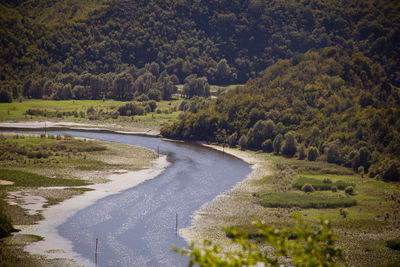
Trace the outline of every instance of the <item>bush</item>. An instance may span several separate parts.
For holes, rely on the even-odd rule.
[[[317,148],[315,147],[311,147],[308,152],[308,153],[307,157],[308,161],[314,161],[318,158],[319,154],[319,152]]]
[[[397,239],[393,239],[386,241],[386,246],[394,250],[400,250],[400,238],[395,238]]]
[[[301,189],[302,191],[307,193],[308,192],[313,192],[315,191],[314,187],[310,184],[304,184],[302,188]]]
[[[269,153],[271,153],[273,150],[273,145],[271,140],[269,139],[265,140],[262,144],[262,146],[261,146],[263,151]]]
[[[242,135],[239,140],[238,142],[239,146],[243,149],[247,147],[247,144],[248,140],[246,135]]]
[[[297,178],[294,184],[293,183],[293,188],[295,188],[302,191],[302,187],[306,184],[308,184],[312,185],[315,190],[320,191],[324,191],[331,190],[334,185],[337,189],[342,190],[349,186],[356,186],[352,183],[348,183],[341,180],[339,180],[335,182],[327,183],[327,181],[323,182],[326,179],[329,180],[331,179],[327,178],[323,179],[322,181],[318,179],[314,178],[305,177],[301,176],[302,177]]]
[[[328,178],[324,178],[322,182],[326,184],[332,184],[332,181]]]
[[[278,134],[275,138],[273,142],[273,149],[275,153],[275,154],[279,154],[280,153],[283,140],[283,138],[281,134]]]
[[[354,189],[352,186],[347,186],[345,189],[345,193],[349,195],[354,195],[355,194]]]
[[[299,147],[298,154],[298,159],[300,160],[304,160],[306,157],[305,149],[304,145],[302,145]]]
[[[332,186],[331,189],[332,192],[337,192],[338,189],[337,186]]]
[[[16,230],[13,228],[11,219],[9,217],[5,212],[5,208],[4,205],[3,200],[0,199],[0,238],[3,238],[9,236],[11,232],[15,232]]]
[[[283,142],[282,149],[282,154],[287,157],[293,157],[297,151],[297,148],[296,143],[293,132],[289,132],[285,134],[285,141]]]
[[[273,192],[269,193],[261,194],[260,200],[260,204],[265,207],[279,208],[289,208],[293,207],[308,208],[330,208],[349,207],[353,206],[357,204],[356,200],[351,198],[345,197],[334,197],[324,196],[312,194],[306,194],[298,192]]]

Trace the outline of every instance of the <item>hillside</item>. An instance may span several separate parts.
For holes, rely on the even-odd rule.
[[[21,95],[26,97],[64,99],[72,98],[91,99],[111,98],[118,99],[113,92],[119,89],[114,83],[118,75],[132,76],[124,79],[130,88],[141,74],[136,71],[153,62],[159,66],[159,71],[176,76],[181,83],[191,74],[207,78],[209,83],[218,84],[245,83],[249,78],[258,77],[260,72],[280,59],[287,59],[312,49],[335,46],[348,51],[359,51],[382,66],[389,80],[396,86],[400,85],[399,71],[400,5],[398,1],[383,0],[379,1],[349,1],[292,0],[284,1],[242,0],[236,1],[214,0],[208,1],[182,0],[178,1],[166,0],[139,1],[135,0],[47,1],[41,0],[33,1],[2,1],[0,5],[0,88],[16,98]],[[73,91],[74,86],[83,86],[93,93],[63,94],[55,91]]]
[[[185,139],[214,141],[231,145],[281,154],[288,157],[305,157],[305,151],[316,149],[314,160],[320,154],[320,159],[350,167],[357,171],[368,173],[372,177],[377,176],[386,180],[400,180],[400,89],[391,84],[382,67],[360,53],[349,53],[335,47],[331,47],[316,51],[311,51],[288,60],[281,60],[264,71],[262,77],[248,82],[246,86],[232,90],[221,96],[208,107],[203,108],[196,112],[187,112],[181,121],[164,127],[161,132],[164,136]]]

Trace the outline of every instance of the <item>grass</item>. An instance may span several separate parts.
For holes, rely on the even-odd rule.
[[[348,207],[355,206],[357,203],[355,199],[344,197],[333,197],[324,195],[320,195],[313,193],[287,192],[269,192],[261,195],[259,201],[261,205],[265,207],[278,208],[288,208],[297,207],[305,209],[311,209],[309,208],[320,209],[335,208],[344,207]]]
[[[75,179],[70,179],[50,178],[40,175],[23,171],[15,170],[0,169],[0,179],[14,182],[14,185],[4,185],[0,188],[7,190],[14,190],[18,187],[43,187],[64,186],[83,186],[88,185],[87,181]]]
[[[104,101],[100,100],[64,100],[60,101],[48,100],[38,100],[34,99],[21,102],[3,103],[0,104],[0,121],[15,121],[33,119],[46,119],[63,120],[77,122],[94,122],[117,123],[122,125],[134,123],[142,127],[154,127],[158,128],[162,125],[169,122],[177,120],[181,111],[177,111],[182,99],[175,98],[170,101],[163,101],[157,102],[157,106],[156,110],[145,115],[131,116],[118,116],[113,118],[107,114],[118,111],[118,107],[122,106],[128,102],[109,100]],[[97,114],[90,119],[86,112],[90,108],[94,108]],[[35,111],[30,115],[26,114],[27,110]],[[157,113],[158,109],[162,113]],[[85,115],[82,118],[81,114]]]
[[[390,263],[395,267],[397,262],[393,260],[400,258],[400,251],[387,248],[386,241],[400,236],[400,184],[388,183],[369,178],[363,177],[344,167],[319,161],[311,162],[280,157],[265,153],[246,152],[257,162],[260,168],[256,168],[254,180],[248,180],[247,189],[240,188],[234,195],[234,205],[229,206],[228,214],[232,214],[229,219],[223,219],[223,225],[232,225],[254,233],[252,221],[263,221],[268,225],[279,228],[292,226],[294,222],[291,215],[295,212],[302,216],[305,222],[312,225],[317,225],[321,217],[332,221],[333,231],[338,237],[338,246],[343,249],[345,261],[341,265],[358,266],[384,266]],[[343,191],[333,192],[324,188],[323,179],[328,179],[332,181],[327,188],[343,183],[340,188],[350,185],[356,189],[356,195],[347,197]],[[304,193],[297,190],[303,183],[309,183],[321,190],[310,193]],[[216,212],[222,209],[219,203]],[[207,232],[209,239],[212,235]]]
[[[300,177],[296,179],[295,183],[293,184],[293,188],[300,190],[302,189],[303,185],[308,184],[312,185],[313,186],[315,190],[320,190],[322,191],[331,190],[331,188],[335,186],[336,188],[340,190],[344,190],[347,186],[355,186],[355,184],[353,183],[345,182],[341,180],[336,181],[331,183],[324,183],[323,180],[318,179],[309,177],[300,176]]]

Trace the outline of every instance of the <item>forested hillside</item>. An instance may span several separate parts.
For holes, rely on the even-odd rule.
[[[146,79],[146,87],[160,91],[159,73],[169,77],[166,82],[183,82],[188,75],[195,74],[199,77],[206,77],[209,83],[218,84],[243,83],[250,78],[258,77],[260,71],[282,59],[287,59],[307,51],[312,48],[317,49],[330,46],[336,46],[347,51],[358,51],[381,65],[391,83],[399,85],[400,5],[398,1],[383,0],[377,1],[353,1],[289,0],[285,1],[245,0],[228,1],[224,0],[151,0],[147,1],[131,0],[94,0],[86,1],[70,0],[66,1],[26,0],[12,1],[6,0],[0,2],[0,89],[10,97],[16,98],[20,96],[38,98],[65,99],[69,98],[86,99],[112,98],[129,100],[142,94],[133,84],[139,79]],[[151,63],[159,68],[156,74],[148,70]],[[150,73],[155,77],[139,78]]]
[[[400,89],[392,85],[381,66],[360,53],[350,53],[336,47],[330,47],[315,51],[310,51],[302,55],[298,55],[288,60],[281,60],[265,70],[262,77],[248,82],[246,86],[232,90],[222,95],[211,104],[197,111],[187,112],[182,120],[172,125],[165,126],[161,131],[164,136],[176,138],[215,141],[233,146],[238,145],[242,147],[280,154],[289,157],[297,156],[302,159],[308,156],[308,160],[316,160],[318,155],[330,162],[344,165],[360,172],[367,173],[373,178],[377,175],[385,180],[396,180],[400,178]]]

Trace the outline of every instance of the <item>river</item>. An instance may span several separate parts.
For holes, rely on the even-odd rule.
[[[138,186],[127,190],[119,194],[101,199],[91,206],[78,212],[57,228],[60,235],[72,242],[74,251],[94,263],[95,239],[99,240],[97,261],[99,266],[187,266],[188,258],[179,258],[177,253],[171,251],[172,244],[182,248],[188,244],[176,233],[176,215],[178,219],[178,229],[190,226],[192,214],[204,204],[212,200],[222,192],[230,190],[237,183],[243,180],[252,171],[248,164],[237,158],[209,148],[193,143],[172,142],[152,137],[107,133],[100,133],[69,131],[55,131],[48,133],[57,134],[68,134],[79,137],[90,138],[145,147],[166,155],[171,164],[164,172],[157,177]]]

